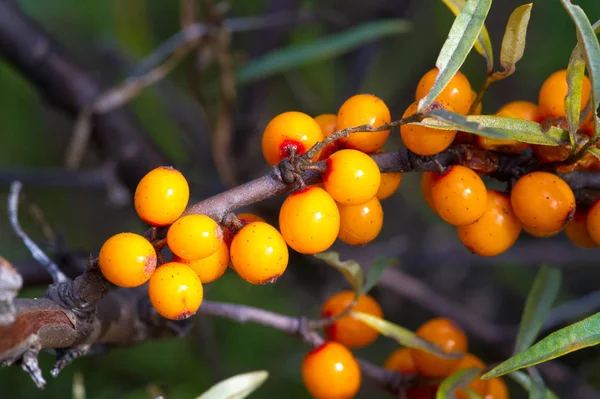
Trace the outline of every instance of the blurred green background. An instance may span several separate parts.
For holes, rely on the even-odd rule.
[[[270,21],[301,14],[304,21],[233,34],[232,59],[238,72],[270,52],[318,41],[370,21],[401,19],[411,23],[411,30],[376,40],[333,58],[322,59],[285,72],[240,83],[235,104],[233,144],[229,155],[234,161],[237,180],[241,182],[268,172],[260,151],[260,135],[265,124],[280,111],[299,110],[313,115],[335,112],[346,97],[359,92],[370,92],[385,100],[397,120],[413,99],[417,80],[432,67],[454,17],[439,0],[231,0],[227,18],[275,16]],[[168,399],[193,398],[217,381],[238,373],[266,368],[272,376],[252,398],[308,398],[300,379],[300,364],[307,347],[284,334],[261,327],[198,317],[193,333],[186,338],[149,342],[137,347],[111,350],[108,354],[77,360],[56,378],[48,376],[53,356],[42,354],[42,365],[49,382],[44,392],[38,391],[23,372],[15,367],[0,370],[0,393],[5,398],[70,398],[75,374],[83,379],[88,398],[152,398],[163,393]],[[463,250],[453,230],[431,213],[421,198],[418,175],[406,175],[397,194],[383,203],[386,216],[383,232],[372,250],[336,245],[342,256],[372,262],[376,256],[399,257],[399,268],[422,279],[436,292],[463,304],[466,309],[501,325],[517,325],[527,291],[541,260],[559,259],[554,265],[564,269],[563,301],[595,290],[597,249],[582,255],[561,236],[540,243],[524,234],[517,248],[497,260],[481,260]],[[66,146],[73,132],[73,119],[52,108],[23,76],[0,57],[0,198],[4,203],[11,179],[26,178],[26,199],[42,208],[49,224],[69,249],[93,254],[107,237],[119,231],[144,231],[144,227],[136,218],[127,189],[118,183],[93,187],[46,181],[39,172],[60,169],[64,163]],[[19,4],[53,36],[79,65],[108,85],[119,83],[140,61],[180,28],[179,2],[140,0],[19,0]],[[199,74],[194,73],[206,58],[202,54],[189,57],[166,79],[129,103],[151,141],[192,180],[194,198],[204,198],[225,189],[211,160],[210,136],[219,112],[218,67],[210,61]],[[513,76],[493,86],[484,100],[484,113],[494,113],[502,104],[512,100],[536,100],[539,86],[552,71],[566,67],[575,39],[574,26],[558,0],[534,1],[525,56]],[[342,277],[322,264],[297,256],[292,258],[288,273],[274,285],[255,287],[243,282],[232,272],[206,288],[205,298],[252,305],[287,314],[317,317],[320,304],[329,295],[346,287]],[[380,286],[373,291],[390,320],[412,329],[436,313],[424,307]],[[600,385],[598,350],[591,349],[564,358],[577,380],[548,379],[551,386],[571,397],[568,390],[585,380],[589,385]],[[15,263],[30,261],[30,256],[9,227],[4,207],[0,211],[0,254]],[[487,25],[498,56],[504,26],[512,9],[523,2],[499,0],[493,4]],[[357,353],[380,365],[396,345],[382,337],[372,346]],[[463,68],[475,89],[481,85],[485,73],[484,60],[474,52]],[[500,361],[498,348],[473,340],[470,348],[488,362]],[[39,225],[24,206],[22,219],[26,228],[39,243],[48,242]],[[107,168],[91,146],[81,168],[96,171]],[[271,221],[276,222],[278,198],[252,209]],[[593,22],[600,17],[600,1],[578,1]],[[360,397],[386,397],[366,382]],[[40,295],[44,287],[27,287],[22,296]],[[398,133],[391,133],[387,149],[401,145]],[[514,386],[514,398],[523,394]],[[199,1],[199,18],[204,15]]]

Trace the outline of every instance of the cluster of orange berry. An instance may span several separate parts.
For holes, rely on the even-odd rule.
[[[383,312],[376,300],[367,294],[363,294],[354,303],[355,295],[353,291],[342,291],[330,297],[321,308],[321,318],[334,318],[334,322],[324,329],[329,340],[306,355],[302,365],[302,375],[304,383],[311,395],[317,399],[336,398],[353,398],[361,386],[361,373],[359,365],[349,348],[362,348],[374,342],[379,335],[378,331],[349,315],[337,317],[348,310],[365,313],[383,319]],[[462,358],[446,359],[421,350],[404,348],[399,349],[391,354],[384,364],[384,368],[407,374],[416,374],[436,380],[446,377],[459,370],[474,367],[484,370],[485,365],[479,358],[467,352],[467,338],[463,331],[450,321],[442,318],[436,318],[427,322],[416,331],[417,336],[434,344],[447,353],[455,352],[466,353]],[[508,392],[505,384],[500,378],[487,381],[477,378],[468,387],[487,399],[508,399]],[[433,399],[437,390],[437,385],[411,387],[407,393],[409,399]],[[464,391],[458,391],[457,396],[461,399],[469,397]]]

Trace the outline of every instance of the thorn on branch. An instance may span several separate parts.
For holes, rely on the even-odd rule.
[[[61,283],[69,281],[69,279],[58,267],[35,243],[22,229],[18,221],[18,207],[19,197],[22,187],[21,182],[16,181],[12,183],[8,200],[8,211],[10,222],[14,231],[21,239],[32,255],[48,272],[51,276],[54,283]]]
[[[30,348],[23,353],[20,363],[22,368],[32,379],[35,384],[39,389],[43,389],[47,383],[43,377],[42,372],[39,366],[38,359],[39,351],[38,349]]]
[[[57,360],[51,370],[51,374],[53,377],[57,377],[61,370],[65,367],[72,363],[72,361],[80,357],[87,355],[90,351],[91,345],[80,345],[72,348],[62,349],[56,349]]]

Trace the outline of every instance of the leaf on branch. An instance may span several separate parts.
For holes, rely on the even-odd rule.
[[[518,7],[512,13],[506,27],[501,46],[500,62],[504,70],[500,75],[506,77],[514,73],[516,64],[523,56],[526,44],[526,37],[529,20],[533,3],[529,3]]]
[[[529,392],[531,392],[533,388],[533,383],[530,376],[525,373],[521,371],[517,371],[509,374],[508,376],[520,385]],[[550,390],[546,387],[543,398],[546,399],[558,399],[558,397]]]
[[[493,50],[489,34],[484,24],[474,44],[475,50],[485,58],[488,72],[492,71],[494,62],[493,57]],[[453,15],[458,15],[465,5],[466,0],[442,0],[445,5],[455,14]]]
[[[436,63],[439,73],[432,87],[427,95],[419,101],[417,111],[422,112],[429,107],[458,71],[464,62],[478,37],[484,25],[485,19],[489,11],[491,4],[491,0],[467,0],[454,22],[448,35],[448,37],[441,50]]]
[[[316,254],[315,257],[334,267],[339,271],[340,271],[352,287],[357,297],[359,296],[364,284],[364,275],[361,267],[357,262],[352,260],[342,261],[340,260],[339,253],[335,252],[323,252],[325,253]]]
[[[586,150],[597,158],[600,159],[600,149],[596,148],[589,148],[591,149]]]
[[[538,371],[534,368],[529,368],[528,371],[531,379],[531,383],[529,393],[529,399],[544,399],[546,391],[546,386],[544,381],[542,377]]]
[[[430,342],[419,337],[410,330],[369,314],[360,312],[352,311],[349,316],[361,321],[385,336],[393,339],[402,346],[422,350],[442,358],[451,359],[461,358],[465,355],[460,352],[454,352],[448,353],[444,351],[438,346]]]
[[[514,353],[520,353],[529,347],[533,344],[549,314],[552,306],[558,294],[561,283],[561,274],[559,270],[542,266],[538,273],[529,293],[527,298],[522,316],[516,341]]]
[[[591,111],[595,116],[600,100],[600,44],[596,35],[595,31],[585,13],[580,6],[575,5],[569,0],[560,0],[574,22],[577,30],[578,46],[580,46],[585,60],[587,69],[592,86],[591,101]],[[594,135],[593,139],[597,138],[600,131],[598,124],[598,119],[594,117]]]
[[[484,379],[496,377],[524,368],[533,366],[556,358],[586,347],[597,345],[600,343],[600,312],[579,322],[573,324],[557,331],[549,335],[526,350],[510,358],[493,369],[484,375]]]
[[[459,389],[465,388],[480,374],[481,370],[474,367],[472,368],[462,369],[452,374],[443,380],[439,387],[436,395],[436,399],[455,399],[456,397],[455,392]]]
[[[414,123],[434,128],[449,130],[459,130],[486,137],[504,139],[514,139],[520,142],[552,146],[560,145],[568,140],[568,132],[553,126],[547,130],[544,130],[541,125],[535,122],[514,118],[495,116],[488,116],[474,115],[466,116],[445,110],[439,109],[427,112],[425,115],[429,117],[420,122]]]
[[[569,137],[572,148],[575,148],[575,135],[579,127],[580,123],[581,102],[583,82],[585,70],[585,61],[580,46],[576,45],[571,55],[567,69],[567,79],[568,91],[565,97],[564,102],[566,117],[569,127]]]
[[[412,29],[411,23],[403,20],[383,20],[362,24],[331,36],[325,37],[307,44],[293,46],[273,51],[261,57],[255,59],[237,72],[237,84],[246,84],[312,63],[332,59],[367,43],[381,39],[385,37],[407,32]]]
[[[231,377],[220,382],[195,399],[242,399],[248,396],[263,384],[269,376],[268,372],[263,370],[241,374]]]
[[[368,293],[377,283],[386,269],[396,264],[397,264],[397,259],[383,258],[377,258],[367,274],[366,281],[361,291],[360,295]]]

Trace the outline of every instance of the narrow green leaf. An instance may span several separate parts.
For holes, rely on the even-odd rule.
[[[506,27],[501,46],[500,62],[504,70],[503,75],[508,76],[514,72],[516,63],[522,59],[526,44],[526,39],[527,29],[533,4],[529,3],[518,7],[512,13]]]
[[[494,62],[493,57],[493,50],[489,34],[484,24],[474,45],[475,49],[485,58],[488,72],[492,71]],[[446,6],[455,14],[453,15],[458,15],[463,8],[467,0],[442,0]]]
[[[305,44],[282,48],[255,59],[237,72],[237,84],[246,84],[305,65],[334,58],[344,53],[359,47],[367,43],[389,36],[408,32],[413,27],[409,22],[401,20],[381,20],[383,21],[367,22],[339,33]]]
[[[364,284],[364,277],[362,269],[356,261],[351,260],[341,261],[337,252],[325,252],[314,255],[315,257],[322,260],[329,265],[335,267],[346,279],[352,287],[356,295],[359,296]]]
[[[542,266],[535,279],[527,298],[522,316],[516,341],[514,353],[520,353],[532,345],[535,341],[540,331],[550,312],[552,306],[558,294],[561,282],[561,274],[559,270]]]
[[[377,258],[367,274],[366,281],[361,291],[361,295],[367,293],[376,285],[382,274],[386,269],[396,264],[397,264],[397,259],[383,258]]]
[[[600,159],[600,149],[596,148],[589,148],[591,149],[586,150],[597,158]]]
[[[525,373],[521,371],[516,371],[507,375],[529,392],[532,390],[532,382],[530,376]],[[546,388],[544,395],[544,399],[559,399],[552,391]]]
[[[565,97],[564,102],[566,117],[569,127],[569,134],[571,145],[574,149],[575,145],[575,136],[580,124],[581,102],[583,81],[585,74],[585,61],[580,47],[578,44],[572,52],[567,69],[567,77],[568,91]]]
[[[488,116],[474,115],[466,116],[445,110],[440,110],[427,111],[426,115],[432,118],[427,118],[417,124],[440,129],[451,129],[463,131],[486,137],[504,139],[514,139],[518,141],[533,144],[538,144],[552,146],[560,145],[568,140],[568,132],[553,126],[546,131],[544,131],[541,125],[535,122],[512,118],[496,116]]]
[[[462,369],[452,374],[448,377],[444,379],[440,385],[436,394],[436,399],[455,399],[456,397],[455,392],[459,389],[465,388],[482,372],[479,368],[472,368]]]
[[[459,13],[452,26],[447,39],[442,48],[436,62],[436,66],[439,71],[438,75],[432,87],[427,95],[419,101],[418,108],[418,112],[422,112],[430,106],[438,95],[441,93],[448,83],[461,67],[475,42],[484,25],[485,19],[489,11],[491,4],[491,0],[467,0],[464,6]]]
[[[489,372],[484,375],[485,379],[496,377],[527,367],[533,366],[590,346],[598,345],[600,342],[600,312],[579,322],[573,324],[557,331],[549,335],[526,350],[508,359]]]
[[[542,377],[538,371],[534,368],[529,368],[528,370],[531,380],[531,384],[529,392],[529,399],[544,399],[546,391],[545,383]]]
[[[263,370],[241,374],[231,377],[220,382],[195,399],[242,399],[248,396],[263,384],[269,376],[268,372]]]
[[[401,345],[406,347],[423,350],[442,358],[451,359],[462,358],[465,354],[458,352],[447,353],[434,344],[417,336],[415,333],[405,328],[366,313],[358,312],[352,311],[354,312],[350,312],[351,317],[361,321],[385,336],[393,339]]]
[[[576,25],[577,33],[578,43],[582,50],[584,56],[589,77],[592,86],[591,101],[592,106],[591,111],[595,116],[600,100],[600,44],[592,26],[584,11],[579,6],[575,5],[569,0],[561,0],[563,5]],[[597,118],[594,119],[595,127],[595,139],[600,132]]]

